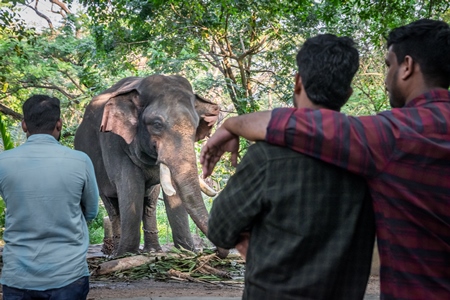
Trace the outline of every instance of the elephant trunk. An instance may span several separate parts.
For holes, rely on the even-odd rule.
[[[200,187],[201,185],[196,167],[196,161],[189,162],[189,159],[180,159],[177,161],[182,161],[183,163],[176,166],[172,166],[170,172],[168,167],[164,163],[160,163],[161,181],[161,185],[165,193],[170,196],[178,192],[180,199],[191,218],[199,229],[206,235],[208,228],[208,219],[209,215],[203,200]],[[228,250],[218,248],[218,255],[223,258],[228,255]],[[181,203],[174,202],[170,203],[171,206],[181,205]],[[177,187],[174,189],[172,182]],[[172,197],[172,199],[178,199],[178,197]],[[209,193],[215,193],[213,190]]]

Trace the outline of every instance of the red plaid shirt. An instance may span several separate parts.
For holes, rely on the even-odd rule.
[[[329,110],[319,110],[284,108],[274,109],[267,131],[266,141],[273,144],[285,146],[338,166],[365,177],[371,190],[376,218],[378,243],[381,265],[380,275],[382,299],[450,299],[450,92],[446,90],[433,90],[411,101],[404,107],[380,113],[374,116],[352,117]]]

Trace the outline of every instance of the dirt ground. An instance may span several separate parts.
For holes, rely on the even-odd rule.
[[[88,300],[119,298],[156,297],[242,297],[243,282],[193,282],[182,280],[173,280],[159,281],[154,279],[136,280],[130,281],[118,279],[105,279],[101,277],[90,276],[90,291],[88,295]],[[379,299],[379,278],[376,274],[370,277],[366,292],[365,300],[372,300]],[[91,245],[88,254],[88,258],[103,256],[100,250],[102,245]],[[0,292],[0,300],[3,298]],[[0,246],[0,256],[2,249]]]
[[[153,297],[241,297],[243,285],[233,285],[204,283],[187,282],[183,281],[179,282],[172,280],[166,282],[151,280],[142,280],[130,282],[104,282],[91,280],[90,287],[90,292],[87,298],[90,300],[114,298]]]
[[[165,282],[152,280],[142,280],[130,282],[112,282],[110,281],[104,282],[93,279],[90,284],[91,288],[88,297],[89,300],[116,298],[151,297],[241,297],[243,286],[235,284],[219,284],[187,282],[183,282],[169,281]],[[371,276],[366,292],[366,299],[379,299],[379,280],[378,276]]]
[[[88,300],[119,298],[154,297],[241,297],[243,286],[235,284],[219,284],[170,281],[165,282],[152,280],[142,280],[129,282],[117,281],[99,281],[92,278],[90,284],[90,291],[88,295]],[[379,299],[379,280],[378,276],[371,276],[366,292],[366,299]],[[0,292],[0,300],[2,298]]]

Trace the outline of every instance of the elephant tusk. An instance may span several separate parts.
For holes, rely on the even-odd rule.
[[[217,195],[217,192],[213,189],[200,177],[199,176],[200,187],[202,191],[202,192],[211,197],[213,197]]]
[[[164,192],[167,196],[172,196],[176,194],[176,190],[174,188],[172,184],[171,175],[169,168],[164,164],[160,162],[160,180],[161,186]]]

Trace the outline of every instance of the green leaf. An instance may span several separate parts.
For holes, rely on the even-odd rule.
[[[10,134],[7,128],[3,119],[3,116],[0,116],[0,132],[3,144],[4,151],[5,150],[13,149],[14,147]]]

